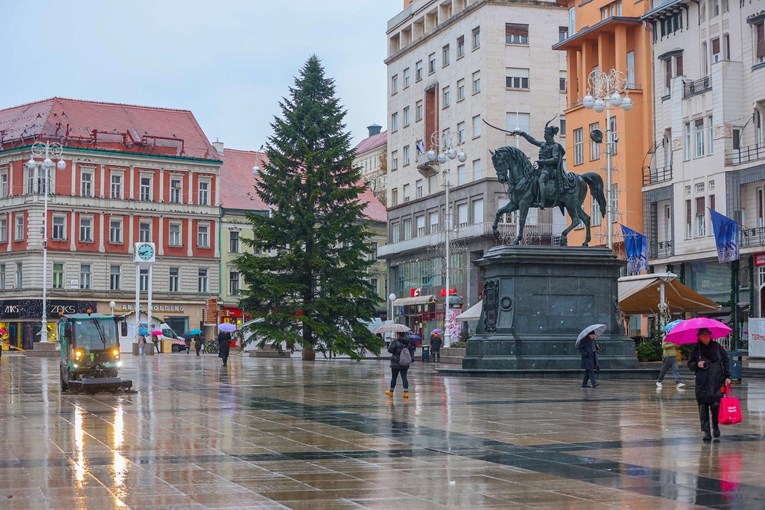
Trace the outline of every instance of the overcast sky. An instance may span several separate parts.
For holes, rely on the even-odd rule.
[[[115,1],[95,0],[53,0],[31,1],[0,0],[0,46],[3,50],[3,71],[0,81],[0,109],[58,96],[79,99],[191,110],[211,142],[219,138],[227,147],[256,151],[272,133],[270,125],[297,74],[312,53],[323,61],[327,76],[335,80],[336,92],[347,111],[345,122],[355,144],[367,137],[367,126],[375,122],[386,128],[386,22],[402,10],[403,0],[150,0]]]

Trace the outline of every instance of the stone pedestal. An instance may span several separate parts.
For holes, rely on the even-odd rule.
[[[32,357],[37,357],[60,358],[60,352],[58,349],[58,342],[38,342],[33,344],[33,349],[25,351],[25,355]]]
[[[275,348],[271,346],[264,346],[264,347],[249,351],[249,356],[259,358],[290,358],[290,352],[279,351]]]
[[[618,304],[618,285],[619,270],[624,264],[607,248],[534,246],[500,246],[491,249],[476,263],[483,270],[483,308],[475,336],[468,340],[466,354],[462,364],[463,369],[495,370],[522,369],[580,369],[580,356],[575,346],[576,337],[581,330],[590,324],[603,323],[609,327],[598,339],[601,349],[598,354],[600,368],[605,369],[637,368],[633,341],[624,335]]]

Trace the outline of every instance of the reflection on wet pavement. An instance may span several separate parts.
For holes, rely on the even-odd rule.
[[[604,381],[598,389],[582,391],[575,380],[442,377],[417,362],[410,371],[411,397],[407,402],[398,393],[392,400],[383,394],[389,375],[386,361],[323,360],[308,364],[296,359],[232,358],[226,370],[216,357],[175,355],[126,358],[122,377],[134,379],[135,394],[62,395],[59,390],[57,360],[4,355],[0,362],[0,509],[82,508],[191,509],[220,508],[261,509],[507,509],[694,508],[765,509],[765,458],[761,417],[765,411],[765,380],[747,379],[738,391],[744,409],[744,423],[724,428],[721,442],[702,443],[693,392],[668,388],[658,393],[652,381]]]

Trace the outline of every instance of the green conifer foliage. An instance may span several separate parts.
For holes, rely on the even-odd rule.
[[[350,145],[350,136],[343,123],[345,112],[335,95],[334,81],[326,77],[319,58],[312,56],[302,68],[288,96],[280,102],[282,116],[274,118],[273,133],[265,146],[268,160],[256,185],[256,192],[271,209],[270,214],[249,214],[254,230],[254,240],[242,240],[251,249],[237,259],[236,264],[249,287],[241,302],[242,309],[264,319],[253,326],[258,344],[280,346],[283,340],[290,350],[299,345],[306,349],[325,350],[358,358],[365,348],[377,353],[383,342],[368,330],[364,323],[373,317],[378,298],[370,284],[368,271],[373,261],[369,260],[369,232],[364,224],[363,204],[359,198],[364,189],[359,168],[353,168],[354,152]]]

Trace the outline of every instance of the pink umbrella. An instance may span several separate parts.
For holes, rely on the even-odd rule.
[[[155,330],[150,333],[153,335],[158,336],[162,336],[162,334],[163,334],[161,330]]]
[[[698,339],[698,329],[705,328],[709,330],[713,339],[722,338],[731,333],[731,328],[719,321],[713,319],[701,317],[681,321],[665,336],[665,341],[680,344],[689,344],[696,343]]]

